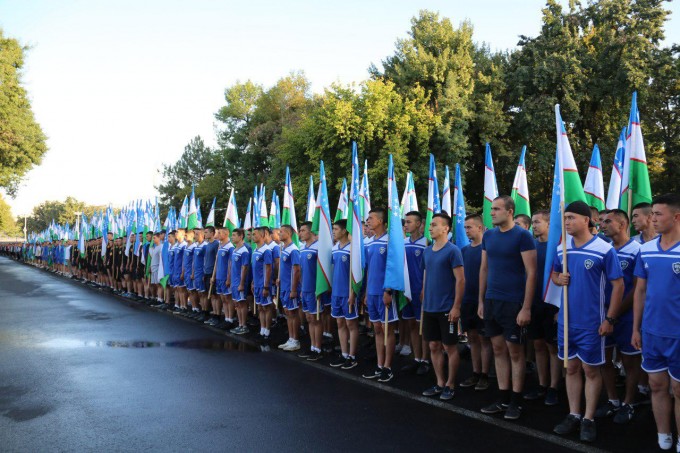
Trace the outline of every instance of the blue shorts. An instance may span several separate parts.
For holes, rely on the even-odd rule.
[[[263,306],[265,306],[269,305],[273,303],[271,293],[266,297],[263,296],[263,292],[264,288],[260,287],[261,288],[255,287],[254,290],[254,296],[256,304]]]
[[[184,283],[182,279],[181,278],[181,274],[175,273],[173,273],[171,278],[173,283],[172,286],[177,287],[184,287]]]
[[[231,289],[231,293],[233,301],[237,302],[241,302],[245,301],[247,296],[247,292],[245,291],[238,291],[238,288],[232,285]]]
[[[226,284],[226,280],[216,280],[215,284],[216,286],[216,294],[221,295],[230,295],[231,293],[229,288]]]
[[[204,274],[194,274],[193,284],[192,289],[199,292],[205,292],[206,290],[203,279]]]
[[[648,373],[654,373],[666,371],[676,381],[680,382],[680,339],[663,337],[644,332],[642,334],[642,369]]]
[[[578,358],[584,363],[588,365],[595,366],[601,365],[605,363],[605,338],[599,335],[598,330],[599,326],[592,330],[570,328],[568,332],[569,333],[568,356],[569,359]],[[558,324],[558,356],[562,361],[564,358],[564,337],[563,324]]]
[[[412,290],[413,299],[403,307],[402,312],[402,319],[408,320],[409,319],[415,319],[420,322],[421,318],[421,310],[422,304],[420,300],[420,292],[413,292]]]
[[[358,318],[358,304],[355,303],[354,307],[352,312],[349,311],[348,297],[331,297],[331,314],[333,318],[343,318],[347,320],[350,320]]]
[[[615,325],[612,335],[607,336],[605,342],[605,347],[610,348],[616,346],[618,351],[622,354],[627,355],[636,355],[642,353],[632,346],[631,341],[633,329],[633,318],[621,318],[620,322]]]
[[[369,320],[374,323],[378,322],[385,323],[385,310],[386,308],[383,301],[383,295],[367,295],[367,303],[369,316]],[[388,309],[388,323],[398,321],[397,305],[397,301],[393,300]]]
[[[194,289],[193,285],[193,282],[191,278],[191,274],[189,273],[190,274],[185,273],[184,280],[184,285],[187,289],[188,290],[192,290]]]
[[[299,296],[291,299],[289,295],[291,293],[288,291],[284,291],[282,290],[280,294],[281,303],[284,309],[290,310],[294,310],[299,308],[300,304]]]
[[[317,314],[317,303],[316,296],[314,292],[301,292],[300,297],[302,305],[302,308],[305,313],[313,314]]]

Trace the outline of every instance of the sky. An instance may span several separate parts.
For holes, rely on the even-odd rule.
[[[34,206],[46,200],[63,200],[70,195],[89,204],[122,206],[131,200],[155,197],[162,165],[174,163],[190,140],[199,134],[209,145],[216,143],[214,114],[224,103],[224,89],[238,81],[250,80],[268,87],[292,71],[303,71],[317,93],[335,81],[347,84],[367,79],[367,67],[393,53],[396,39],[406,37],[411,18],[421,9],[433,10],[452,20],[454,26],[467,19],[474,25],[474,40],[487,42],[492,50],[515,49],[519,35],[535,36],[540,29],[544,0],[477,0],[367,1],[317,2],[313,1],[111,0],[0,0],[0,25],[5,35],[29,46],[21,79],[29,94],[36,119],[47,136],[49,149],[41,164],[27,174],[15,199],[6,197],[15,217],[29,214]],[[680,42],[680,6],[675,2],[665,6],[673,12],[666,28],[667,42]]]

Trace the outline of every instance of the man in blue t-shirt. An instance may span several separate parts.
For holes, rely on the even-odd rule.
[[[448,240],[448,235],[451,230],[451,219],[446,213],[438,213],[433,216],[430,226],[430,233],[434,243],[424,251],[424,283],[421,296],[423,305],[423,336],[429,345],[432,363],[436,377],[436,384],[423,392],[424,397],[439,395],[440,400],[451,400],[454,395],[455,380],[460,361],[457,345],[458,341],[457,325],[461,315],[462,300],[465,290],[465,280],[462,255],[459,248]],[[443,350],[448,354],[448,373],[445,374]]]
[[[638,278],[634,296],[634,318],[632,342],[635,347],[642,350],[642,367],[649,375],[649,382],[652,393],[652,404],[658,435],[659,446],[665,450],[672,448],[672,440],[671,418],[673,410],[675,411],[676,430],[680,432],[680,347],[680,266],[680,194],[675,193],[659,196],[652,201],[652,219],[658,238],[642,244],[635,267],[634,275]],[[669,375],[674,399],[673,403],[669,394]],[[675,448],[680,452],[680,440]]]
[[[199,316],[195,318],[198,322],[203,322],[209,319],[209,313],[207,310],[207,305],[205,294],[207,290],[204,283],[204,270],[206,246],[205,234],[203,228],[196,228],[195,231],[196,244],[193,255],[193,271],[192,278],[193,290],[196,302],[196,307],[200,311]]]
[[[186,316],[192,318],[201,312],[198,309],[198,300],[193,291],[193,257],[196,246],[194,230],[187,230],[186,235],[186,239],[187,245],[184,251],[182,274],[181,278],[184,282],[185,306],[187,309]],[[188,305],[192,305],[191,313],[188,313]]]
[[[225,318],[214,325],[216,327],[224,330],[233,328],[234,320],[234,307],[231,295],[229,277],[230,271],[229,267],[231,259],[231,254],[234,248],[230,240],[230,232],[225,226],[218,229],[217,234],[219,241],[219,247],[217,251],[214,276],[211,280],[215,294],[219,300],[218,302],[221,306]]]
[[[404,228],[407,235],[405,239],[405,252],[412,298],[402,309],[402,318],[406,323],[414,358],[414,362],[403,367],[402,371],[414,371],[419,375],[427,374],[430,368],[429,361],[429,347],[420,334],[419,324],[421,320],[422,305],[420,296],[423,285],[424,268],[423,263],[423,253],[427,245],[427,240],[421,232],[422,222],[422,216],[417,210],[406,213],[404,220]]]
[[[623,301],[618,321],[614,327],[613,334],[606,338],[605,347],[605,363],[602,370],[603,381],[608,397],[608,401],[597,409],[595,417],[601,417],[614,416],[614,423],[625,424],[632,420],[634,413],[633,405],[641,375],[641,356],[640,351],[635,349],[631,343],[633,327],[633,299],[635,282],[634,271],[635,264],[640,248],[640,243],[630,238],[630,227],[627,213],[619,209],[613,209],[606,212],[600,224],[601,231],[610,239],[619,259],[624,280],[624,290]],[[619,400],[616,384],[616,370],[612,361],[614,347],[623,365],[626,377],[624,403]],[[604,306],[608,307],[611,287],[607,285],[607,299]]]
[[[305,222],[301,224],[299,231],[300,239],[305,242],[306,246],[300,252],[301,286],[300,298],[309,328],[310,342],[310,351],[301,351],[297,356],[311,361],[316,361],[322,358],[322,324],[319,318],[321,312],[323,308],[316,295],[316,277],[318,257],[318,250],[317,237],[311,230],[312,222]]]
[[[645,202],[641,202],[632,207],[631,222],[633,229],[639,233],[631,238],[642,244],[651,241],[657,237],[654,225],[652,221],[652,204]]]
[[[215,238],[216,232],[215,227],[211,226],[207,226],[204,230],[205,244],[203,285],[206,289],[206,292],[202,294],[202,305],[205,311],[212,309],[212,316],[204,322],[210,325],[215,326],[221,322],[221,302],[212,281],[216,268],[215,266],[217,257],[217,253],[220,246],[219,240]]]
[[[499,400],[482,409],[482,413],[493,414],[505,411],[504,419],[513,420],[520,418],[526,363],[523,341],[526,328],[530,321],[536,280],[536,257],[535,244],[530,232],[515,225],[513,218],[515,207],[514,201],[508,196],[501,196],[492,201],[491,215],[494,229],[486,231],[482,240],[482,258],[480,270],[480,288],[478,314],[484,321],[485,335],[491,338],[494,353],[495,365],[500,393]]]
[[[396,300],[392,301],[392,289],[384,287],[388,241],[388,235],[386,231],[387,221],[387,211],[382,208],[374,208],[369,213],[367,223],[375,235],[370,244],[365,245],[366,253],[365,275],[366,287],[365,301],[369,314],[369,319],[373,325],[377,356],[377,367],[363,374],[363,378],[376,379],[381,382],[388,382],[392,380],[394,375],[391,369],[391,365],[395,349],[395,342],[394,323],[398,321],[397,306]],[[387,329],[387,341],[386,343],[383,329]],[[387,311],[387,326],[384,325]]]
[[[558,314],[558,357],[563,360],[567,356],[566,386],[570,412],[564,420],[553,429],[555,433],[564,435],[576,431],[580,427],[580,440],[590,442],[596,439],[595,413],[602,385],[601,368],[605,361],[604,336],[611,334],[619,316],[624,288],[621,266],[615,250],[611,244],[592,234],[593,224],[589,207],[584,201],[574,201],[566,207],[564,215],[567,236],[566,243],[558,247],[553,266],[552,280],[557,286],[568,286],[568,328],[564,321],[564,302]],[[605,284],[608,280],[612,286],[610,304],[605,318]],[[582,370],[585,377],[585,413],[581,419],[581,404],[584,388]],[[568,342],[565,347],[565,327],[568,334]],[[563,251],[566,247],[566,259]]]
[[[340,367],[344,369],[350,369],[357,366],[356,354],[359,333],[358,326],[358,311],[354,305],[350,308],[349,302],[350,284],[350,244],[346,219],[340,219],[333,223],[333,234],[335,243],[332,249],[332,264],[331,316],[336,319],[338,334],[342,355],[330,363],[331,367]]]
[[[300,319],[298,314],[299,306],[300,280],[300,253],[298,247],[293,241],[293,235],[295,232],[292,226],[286,224],[281,226],[279,233],[282,243],[280,257],[280,278],[277,284],[280,291],[280,300],[286,316],[289,337],[286,343],[279,345],[279,349],[286,351],[295,351],[300,349],[299,333]]]
[[[260,322],[260,336],[264,344],[268,345],[273,311],[273,301],[271,293],[271,287],[273,279],[273,259],[271,249],[265,242],[267,227],[258,227],[253,232],[252,236],[255,243],[256,247],[252,254],[253,281],[252,286],[255,301],[258,306],[258,315]]]
[[[550,222],[550,213],[546,210],[533,212],[532,225],[537,255],[536,289],[531,312],[531,321],[527,329],[527,337],[533,341],[539,387],[524,394],[524,400],[535,400],[545,397],[544,404],[550,406],[558,405],[558,386],[562,376],[562,364],[557,355],[557,324],[556,315],[559,307],[544,302],[543,297],[546,286],[545,277],[546,260]],[[549,267],[552,269],[552,262]]]
[[[478,316],[479,287],[482,250],[481,243],[483,237],[484,229],[482,216],[478,214],[470,214],[465,219],[464,225],[466,236],[471,242],[460,251],[463,257],[465,280],[465,288],[461,310],[461,324],[463,332],[466,332],[470,349],[473,375],[469,377],[459,385],[463,388],[473,387],[478,391],[488,390],[488,376],[491,358],[493,354],[489,338],[484,335],[484,321]]]
[[[248,333],[249,329],[246,324],[248,313],[248,278],[250,267],[250,249],[244,244],[245,232],[242,228],[235,228],[231,235],[231,241],[234,247],[231,253],[229,281],[231,294],[235,307],[238,320],[238,326],[231,329],[230,332],[238,335],[242,335]]]

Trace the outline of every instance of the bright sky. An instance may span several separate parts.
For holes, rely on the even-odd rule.
[[[214,114],[223,103],[224,89],[239,80],[250,79],[267,87],[291,71],[303,70],[317,93],[336,80],[343,83],[365,80],[370,63],[377,63],[393,52],[395,40],[406,35],[412,17],[421,9],[437,10],[456,24],[468,18],[475,27],[475,40],[488,42],[493,49],[514,48],[520,34],[535,36],[539,30],[543,0],[456,0],[386,1],[346,0],[341,2],[287,1],[69,0],[0,0],[0,26],[6,35],[30,46],[23,71],[23,82],[30,95],[35,116],[48,137],[49,152],[24,181],[16,199],[7,199],[15,216],[30,213],[33,207],[45,200],[62,200],[70,195],[91,204],[125,205],[129,200],[154,196],[162,163],[174,163],[192,137],[200,134],[208,144],[214,144]],[[680,42],[680,7],[675,2],[665,7],[675,12],[666,27],[667,42]]]

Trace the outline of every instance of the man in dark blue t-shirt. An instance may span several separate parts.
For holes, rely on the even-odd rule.
[[[513,219],[515,204],[510,196],[499,196],[492,203],[492,220],[495,228],[486,232],[482,240],[482,260],[480,272],[480,285],[478,313],[485,323],[485,334],[491,338],[494,354],[500,397],[498,401],[482,409],[483,413],[491,414],[505,411],[504,419],[517,420],[521,414],[520,402],[522,398],[526,363],[523,341],[525,328],[530,322],[536,279],[536,255],[534,239],[529,231],[515,225]],[[511,391],[511,372],[513,377]]]
[[[457,345],[458,339],[457,324],[460,318],[462,301],[465,288],[465,279],[463,267],[463,259],[459,248],[448,240],[448,235],[451,229],[451,219],[446,213],[434,214],[430,227],[430,234],[435,243],[425,249],[423,260],[425,270],[422,294],[423,312],[423,336],[429,345],[432,363],[436,376],[437,384],[423,392],[424,396],[440,395],[440,400],[450,400],[454,395],[455,380],[460,360]],[[444,367],[443,347],[448,354],[448,377]]]

